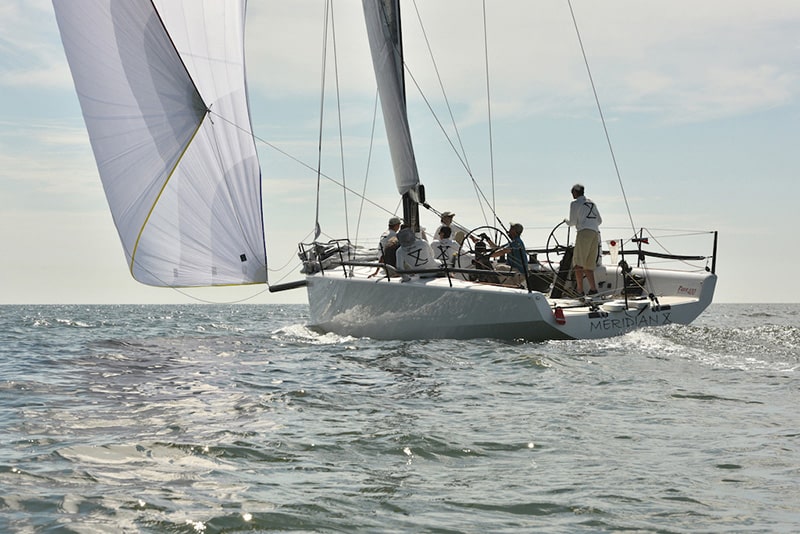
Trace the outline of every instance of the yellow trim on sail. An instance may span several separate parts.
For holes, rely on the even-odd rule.
[[[134,272],[135,257],[138,249],[139,242],[151,216],[162,195],[189,147],[192,143],[209,113],[207,108],[194,132],[186,144],[180,155],[177,159],[173,167],[170,171],[162,187],[154,201],[141,227],[136,239],[131,255],[131,260],[129,268],[132,277],[136,279]]]
[[[265,281],[252,281],[248,282],[235,283],[211,284],[203,286],[187,285],[176,285],[166,286],[172,289],[197,289],[201,287],[206,288],[213,288],[236,287],[248,286],[253,285],[263,285],[268,283]],[[142,283],[146,285],[153,287],[165,287],[152,284]]]

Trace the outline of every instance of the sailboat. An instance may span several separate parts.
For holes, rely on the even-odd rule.
[[[103,186],[132,277],[144,284],[165,287],[187,287],[268,284],[262,203],[261,171],[250,119],[244,54],[245,0],[125,0],[53,0],[58,24]],[[538,253],[548,257],[530,263],[537,271],[524,273],[522,283],[510,276],[508,264],[486,252],[509,238],[504,226],[468,230],[453,261],[413,270],[387,264],[378,249],[361,246],[346,239],[300,244],[301,280],[269,287],[271,292],[306,287],[310,311],[309,327],[319,331],[381,339],[488,338],[515,340],[594,339],[624,334],[640,328],[692,322],[711,303],[716,283],[716,232],[712,232],[714,249],[710,255],[677,256],[648,250],[648,235],[643,229],[629,237],[607,242],[594,273],[600,291],[592,298],[582,297],[584,280],[576,281],[569,261],[572,245],[559,242],[555,229],[544,248],[526,250],[534,261]],[[397,190],[402,199],[404,222],[417,236],[421,235],[420,206],[430,208],[417,169],[406,107],[399,0],[363,0],[363,10]],[[653,257],[681,262],[706,261],[704,268],[679,269],[650,267],[648,260]]]

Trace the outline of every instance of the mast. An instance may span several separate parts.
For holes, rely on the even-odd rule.
[[[419,219],[419,203],[424,202],[424,188],[420,183],[407,117],[401,24],[399,0],[363,0],[363,5],[369,41],[382,109],[398,192],[402,195],[404,221],[416,231],[420,232]]]

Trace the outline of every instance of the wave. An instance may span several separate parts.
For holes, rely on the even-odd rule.
[[[318,345],[332,345],[351,342],[357,339],[351,336],[342,336],[332,333],[321,333],[314,330],[303,324],[291,324],[293,325],[284,326],[272,332],[271,339],[279,342]]]
[[[719,327],[683,327],[681,334],[689,332],[690,336],[680,335],[681,342],[701,352],[701,359],[713,365],[750,370],[759,369],[781,371],[794,371],[800,362],[800,329],[793,326],[767,324],[733,328]]]

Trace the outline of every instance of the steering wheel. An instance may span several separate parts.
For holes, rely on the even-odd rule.
[[[567,245],[562,245],[558,238],[557,232],[562,225],[566,224],[565,221],[561,221],[553,228],[548,237],[546,244],[546,258],[548,263],[552,266],[555,262],[549,257],[552,250],[557,256],[562,256],[568,247],[569,237],[569,227],[567,227],[567,237],[566,239]]]
[[[468,275],[470,280],[488,282],[498,284],[502,283],[511,272],[497,271],[494,264],[491,260],[491,253],[499,247],[503,246],[511,240],[508,234],[503,230],[493,226],[480,226],[466,233],[457,257],[456,266],[486,271],[487,275],[475,274]]]

